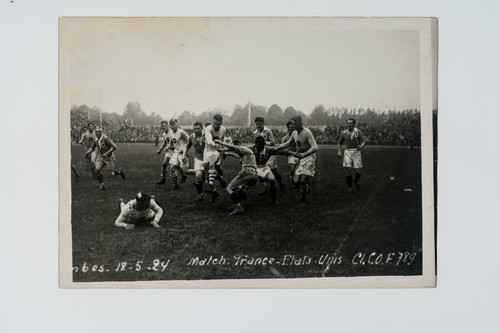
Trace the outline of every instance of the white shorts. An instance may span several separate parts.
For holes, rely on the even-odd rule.
[[[304,158],[301,158],[297,167],[295,171],[296,176],[297,175],[301,175],[314,176],[315,174],[316,155],[312,154]]]
[[[113,153],[110,157],[105,158],[100,155],[97,155],[96,153],[95,162],[95,168],[97,169],[101,169],[106,166],[110,166],[112,171],[114,170],[114,164],[115,158]]]
[[[351,149],[347,150],[347,148],[344,153],[343,166],[344,167],[349,168],[354,167],[352,168],[358,169],[363,167],[362,164],[361,151],[355,149]]]
[[[256,169],[258,177],[263,179],[270,180],[268,181],[274,180],[274,176],[269,166],[267,165],[265,166],[257,166],[257,169]]]
[[[266,164],[268,166],[272,169],[276,169],[278,166],[276,159],[276,157],[275,156],[271,156]]]
[[[294,156],[288,156],[288,164],[290,164],[297,165],[298,161],[298,158]]]
[[[215,165],[220,159],[220,153],[217,151],[209,151],[205,150],[204,152],[203,163],[205,164],[207,163]]]
[[[173,150],[169,149],[167,149],[164,157],[163,163],[167,163],[168,161],[172,156],[174,152]]]
[[[182,168],[186,168],[189,166],[189,162],[186,156],[175,150],[170,159],[169,163],[170,165],[179,166]]]
[[[204,165],[202,160],[195,157],[194,160],[194,169],[195,173],[197,171],[204,171]]]

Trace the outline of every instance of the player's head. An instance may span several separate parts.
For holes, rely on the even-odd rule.
[[[178,123],[177,119],[173,118],[171,120],[170,118],[169,124],[170,128],[175,132],[177,131],[178,127]]]
[[[97,138],[100,138],[101,137],[103,132],[101,127],[99,126],[95,127],[95,131],[94,129]]]
[[[242,144],[240,140],[236,139],[234,140],[233,141],[233,145],[238,146],[240,146]]]
[[[302,117],[299,115],[293,116],[291,120],[295,130],[301,130],[302,128]]]
[[[257,136],[255,139],[255,145],[258,151],[262,151],[260,150],[264,149],[265,144],[265,140],[264,137],[260,136]]]
[[[193,125],[193,129],[196,136],[201,136],[203,132],[203,126],[201,122],[195,122]]]
[[[212,125],[215,130],[217,131],[219,130],[222,123],[223,119],[222,115],[218,114],[215,114],[213,117]]]
[[[286,124],[287,130],[289,134],[294,133],[292,132],[296,129],[294,129],[294,125],[292,121],[288,121]]]
[[[149,208],[150,204],[151,196],[148,194],[144,192],[138,192],[135,198],[137,205],[136,207],[138,211],[143,211]]]
[[[346,120],[346,122],[348,129],[353,129],[355,125],[356,121],[352,118],[350,118]]]
[[[264,128],[264,118],[259,116],[255,118],[254,122],[256,126],[257,130],[262,131]]]
[[[87,128],[89,132],[93,132],[95,129],[95,125],[92,123],[88,123],[87,126]]]
[[[164,120],[161,122],[161,128],[165,131],[169,130],[168,129],[168,122]]]

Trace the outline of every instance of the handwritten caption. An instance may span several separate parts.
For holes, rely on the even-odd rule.
[[[405,251],[406,252],[359,252],[351,256],[326,254],[315,256],[287,254],[279,257],[257,256],[252,256],[244,254],[240,254],[229,256],[221,255],[215,256],[191,257],[183,260],[178,259],[177,264],[192,267],[221,266],[233,266],[237,267],[250,266],[297,266],[316,265],[320,266],[343,265],[351,265],[360,267],[367,266],[381,266],[385,265],[398,266],[409,266],[413,264],[418,253]],[[148,271],[161,273],[166,271],[171,265],[171,259],[155,259],[150,261],[140,260],[131,262],[121,261],[113,264],[85,263],[73,267],[73,273],[109,273],[134,272]]]

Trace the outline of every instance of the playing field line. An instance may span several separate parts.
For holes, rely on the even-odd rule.
[[[389,167],[387,167],[380,181],[370,195],[368,199],[359,211],[346,233],[344,237],[335,251],[333,256],[338,256],[346,241],[349,238],[350,234],[359,220],[361,216],[374,198],[375,194],[383,184],[386,179],[388,172],[393,169],[393,167],[398,160],[394,160]],[[330,269],[330,263],[325,268],[325,270],[321,273],[324,278]]]

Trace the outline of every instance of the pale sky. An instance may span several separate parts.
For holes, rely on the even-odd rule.
[[[149,18],[143,19],[71,18],[61,24],[61,83],[68,87],[70,104],[96,106],[107,112],[122,112],[128,101],[138,101],[146,113],[154,112],[166,118],[179,115],[184,109],[197,114],[217,107],[231,111],[236,104],[246,104],[249,99],[254,104],[266,106],[277,104],[283,108],[291,106],[308,114],[318,103],[327,107],[360,107],[384,110],[395,109],[420,109],[419,36],[416,30],[372,29],[347,29],[330,19],[204,19],[181,19]]]

